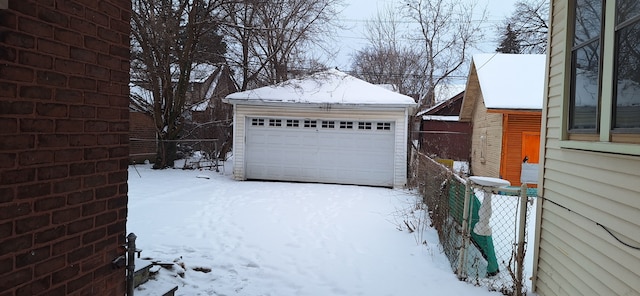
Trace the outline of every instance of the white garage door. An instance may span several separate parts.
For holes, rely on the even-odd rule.
[[[308,119],[267,118],[248,118],[246,138],[246,179],[278,180],[386,186],[393,187],[394,167],[394,123],[386,121],[363,121]]]

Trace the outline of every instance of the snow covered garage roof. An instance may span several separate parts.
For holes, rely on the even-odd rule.
[[[477,54],[473,56],[472,65],[475,69],[483,96],[485,104],[488,109],[541,109],[543,103],[545,71],[545,54]]]
[[[308,104],[312,105],[319,104],[328,104],[380,106],[395,106],[410,107],[415,105],[415,101],[411,97],[394,92],[383,87],[372,84],[354,77],[338,70],[331,69],[326,71],[316,73],[302,79],[293,79],[274,85],[231,94],[226,97],[226,101],[233,104],[253,104],[257,105],[268,104]]]

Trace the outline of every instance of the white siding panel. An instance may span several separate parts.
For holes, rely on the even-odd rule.
[[[244,166],[245,158],[244,142],[245,136],[245,125],[246,119],[245,115],[237,111],[240,108],[236,108],[236,114],[235,112],[234,119],[234,131],[233,156],[234,160],[233,173],[234,179],[239,180],[245,180],[244,176],[245,176]]]
[[[586,223],[577,216],[559,207],[549,206],[547,214],[561,224],[546,224],[545,229],[549,233],[541,244],[548,243],[546,251],[560,263],[559,265],[571,271],[568,275],[562,272],[557,277],[579,277],[579,282],[574,278],[569,280],[574,288],[580,291],[579,295],[626,295],[640,288],[640,283],[636,281],[638,260],[626,261],[621,252],[608,252],[603,250],[616,249],[615,241],[602,229],[591,223]]]
[[[394,125],[395,129],[395,133],[394,150],[395,151],[394,158],[394,187],[399,188],[406,186],[407,172],[408,142],[408,110],[405,110],[405,115],[397,118],[397,120]]]
[[[541,248],[540,255],[540,262],[539,281],[546,284],[538,286],[538,291],[539,295],[548,295],[567,296],[584,295],[579,292],[576,285],[570,285],[566,284],[567,281],[571,281],[579,284],[579,283],[583,282],[580,278],[576,276],[574,272],[567,267],[558,263],[562,261],[554,257],[558,252],[553,243],[546,242],[546,237],[540,243]],[[548,288],[543,290],[543,287]]]
[[[566,183],[571,183],[576,185],[596,192],[601,196],[607,199],[616,200],[629,206],[636,210],[640,210],[640,171],[639,167],[632,166],[635,164],[640,166],[640,159],[633,157],[600,153],[588,152],[565,149],[554,149],[547,152],[547,157],[553,161],[548,166],[569,176],[575,177],[569,180],[561,179]]]
[[[632,249],[622,244],[595,223],[607,226],[622,240],[636,246],[640,244],[640,157],[560,148],[564,126],[563,115],[568,84],[566,41],[567,0],[552,0],[552,27],[550,41],[550,66],[547,84],[548,97],[544,111],[543,152],[544,158],[543,181],[538,192],[545,198],[571,209],[571,212],[543,199],[542,206],[538,208],[537,227],[537,236],[535,248],[535,290],[540,296],[553,295],[640,295],[640,251]]]

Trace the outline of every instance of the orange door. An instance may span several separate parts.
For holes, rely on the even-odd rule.
[[[540,141],[540,132],[522,132],[522,146],[521,159],[528,158],[528,163],[539,163]]]

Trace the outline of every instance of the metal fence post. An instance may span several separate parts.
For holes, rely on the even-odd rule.
[[[520,203],[519,216],[518,237],[516,259],[516,276],[515,291],[515,295],[522,295],[523,283],[524,271],[524,267],[525,247],[525,239],[527,212],[528,193],[527,190],[528,188],[526,183],[522,183],[520,191]]]
[[[464,202],[463,209],[463,216],[461,233],[462,235],[462,242],[461,247],[459,252],[457,274],[458,278],[462,279],[466,277],[465,266],[464,262],[466,259],[466,251],[469,241],[469,221],[470,207],[471,203],[470,200],[471,192],[471,188],[470,181],[466,179],[465,190]]]
[[[134,233],[130,233],[127,237],[127,276],[126,280],[127,290],[127,296],[134,296],[134,283],[135,261],[136,244],[135,242],[137,237]]]

